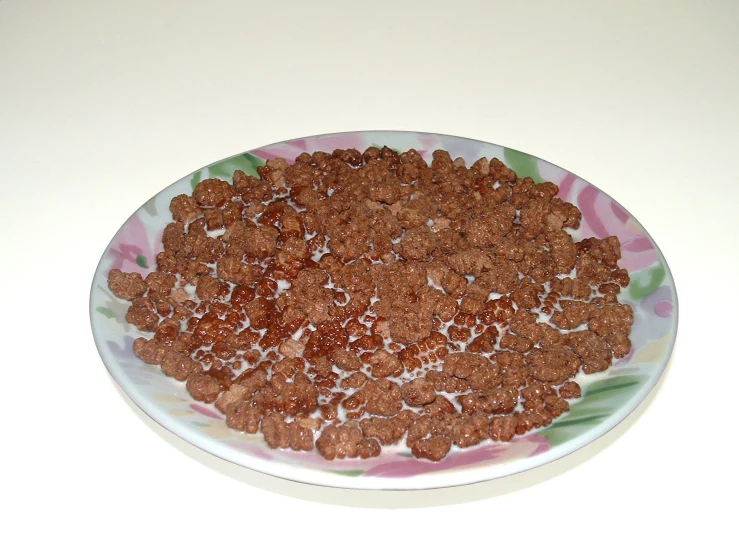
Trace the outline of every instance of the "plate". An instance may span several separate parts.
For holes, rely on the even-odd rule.
[[[655,242],[627,210],[599,189],[570,172],[531,155],[497,145],[451,136],[416,132],[386,131],[363,131],[315,136],[282,142],[233,156],[200,169],[171,185],[144,204],[122,226],[103,253],[91,284],[90,313],[93,335],[102,360],[116,382],[138,407],[169,431],[209,453],[239,465],[274,476],[317,485],[364,489],[413,490],[461,485],[493,479],[531,469],[567,455],[598,438],[617,425],[643,401],[663,373],[676,339],[678,308],[675,286],[666,262]],[[403,450],[385,451],[376,459],[326,461],[315,451],[305,453],[270,449],[259,435],[248,435],[227,428],[223,416],[211,406],[193,401],[181,383],[165,376],[157,367],[146,364],[133,355],[132,342],[141,334],[124,320],[128,304],[114,297],[107,288],[107,273],[113,268],[147,274],[155,268],[155,255],[161,248],[162,231],[171,218],[168,206],[173,196],[191,192],[195,184],[210,176],[230,181],[236,168],[256,176],[256,168],[270,158],[282,157],[290,161],[302,152],[355,148],[361,151],[372,145],[400,150],[415,149],[429,162],[434,149],[448,150],[453,158],[461,156],[470,164],[481,157],[501,159],[521,177],[530,176],[537,182],[547,180],[559,185],[559,197],[578,206],[583,215],[580,229],[573,233],[574,238],[618,236],[623,247],[621,265],[631,273],[631,284],[621,292],[620,301],[633,306],[635,319],[632,332],[632,352],[604,373],[578,377],[584,396],[572,404],[572,410],[546,428],[517,437],[509,443],[487,442],[472,448],[450,452],[442,461],[436,463],[415,459]]]

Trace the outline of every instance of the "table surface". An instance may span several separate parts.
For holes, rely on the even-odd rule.
[[[343,548],[364,552],[385,546],[430,551],[465,548],[587,551],[686,546],[721,547],[734,533],[723,500],[739,494],[730,451],[737,376],[732,294],[722,290],[739,274],[736,159],[739,151],[739,36],[735,30],[739,7],[735,1],[505,2],[315,2],[33,1],[0,1],[0,152],[3,288],[8,291],[2,324],[4,338],[2,496],[8,512],[0,542],[8,552],[47,551],[68,543],[80,551],[208,551],[225,547],[300,548],[301,553]],[[99,359],[89,327],[89,283],[104,248],[126,218],[159,190],[201,166],[239,152],[293,137],[362,129],[418,130],[470,137],[526,151],[571,170],[617,199],[646,227],[661,248],[676,280],[681,312],[678,340],[664,378],[644,403],[612,432],[566,458],[518,475],[465,487],[413,492],[372,492],[322,488],[282,480],[237,467],[196,449],[153,423],[122,394]]]

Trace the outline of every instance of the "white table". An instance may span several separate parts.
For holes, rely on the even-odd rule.
[[[440,552],[477,548],[485,552],[546,551],[667,551],[682,546],[726,552],[734,530],[733,507],[719,505],[739,493],[732,455],[738,368],[733,322],[737,293],[724,291],[739,274],[738,236],[739,66],[738,4],[730,1],[525,2],[374,2],[367,6],[341,1],[283,2],[216,0],[206,2],[69,0],[65,2],[5,0],[0,3],[0,148],[3,310],[2,453],[3,552],[55,551],[65,544],[80,552],[127,551],[159,552],[270,549],[270,543],[306,552],[395,550]],[[117,389],[96,352],[88,322],[90,279],[105,246],[126,218],[151,196],[186,173],[234,153],[293,137],[357,129],[412,129],[477,138],[529,152],[581,175],[625,205],[655,238],[670,265],[677,284],[681,314],[678,342],[663,380],[639,409],[611,433],[564,459],[517,476],[455,489],[411,492],[369,492],[327,489],[277,479],[226,463],[187,444],[148,419]]]

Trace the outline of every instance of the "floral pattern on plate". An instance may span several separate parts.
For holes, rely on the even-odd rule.
[[[93,279],[90,302],[91,325],[98,350],[111,375],[128,396],[150,417],[181,438],[223,459],[264,473],[312,484],[365,489],[421,489],[467,484],[505,476],[536,467],[571,453],[612,429],[641,403],[663,374],[672,350],[677,331],[678,307],[674,282],[662,254],[647,232],[622,206],[594,186],[566,170],[522,152],[479,141],[445,135],[396,131],[365,131],[316,136],[281,142],[224,159],[192,173],[157,194],[126,221],[104,252]],[[500,158],[521,177],[552,181],[560,187],[559,197],[578,206],[583,215],[581,228],[573,233],[576,238],[618,236],[623,247],[621,265],[631,272],[631,284],[621,292],[621,300],[634,307],[635,320],[631,335],[633,351],[604,373],[578,377],[584,396],[550,426],[513,439],[510,443],[486,442],[470,449],[454,449],[438,464],[413,458],[403,446],[385,450],[377,459],[325,461],[316,451],[304,453],[270,449],[259,435],[247,435],[227,428],[222,415],[210,406],[192,401],[182,383],[164,376],[158,368],[146,364],[133,355],[132,342],[140,333],[123,319],[128,305],[113,296],[107,288],[107,273],[114,268],[147,275],[155,266],[163,229],[170,220],[169,203],[177,194],[190,193],[196,184],[209,176],[230,180],[236,168],[257,176],[256,169],[270,158],[283,157],[290,161],[303,151],[332,151],[337,148],[355,148],[363,150],[370,146],[388,146],[399,151],[415,148],[429,162],[433,151],[440,148],[471,163],[483,156]]]

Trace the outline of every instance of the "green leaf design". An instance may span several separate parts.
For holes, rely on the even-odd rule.
[[[330,470],[330,472],[339,475],[341,475],[349,477],[356,477],[361,476],[366,472],[362,470]]]
[[[193,190],[196,188],[197,184],[201,181],[202,171],[198,170],[200,171],[195,172],[192,177],[190,183]]]
[[[119,323],[123,326],[124,330],[128,332],[130,328],[130,324],[126,321],[125,316],[129,307],[128,303],[123,302],[111,295],[108,289],[98,285],[98,290],[109,299],[104,304],[104,306],[95,309],[100,313],[107,316],[109,314]]]
[[[624,404],[633,393],[648,377],[640,375],[627,375],[608,378],[593,384],[585,389],[582,400],[572,404],[571,410],[548,427],[537,432],[538,435],[546,437],[552,446],[562,444],[599,424],[609,417]]]
[[[208,167],[208,176],[211,178],[219,178],[230,181],[233,177],[233,172],[239,169],[246,174],[255,177],[259,177],[257,168],[265,165],[266,161],[249,153],[244,153],[222,161]]]
[[[639,300],[653,293],[663,282],[666,276],[666,270],[663,264],[660,262],[657,266],[632,274],[629,289],[629,294],[634,300]]]
[[[136,258],[137,265],[138,265],[143,268],[148,269],[148,263],[146,257],[143,255],[138,255]]]
[[[382,150],[382,148],[386,146],[391,150],[398,154],[402,153],[400,149],[395,148],[388,146],[384,144],[375,143],[371,143],[371,146],[379,149]]]
[[[536,158],[523,152],[508,148],[504,148],[504,161],[510,168],[514,170],[518,178],[530,177],[537,183],[543,181],[538,169],[538,163]]]
[[[100,306],[96,308],[97,312],[110,319],[115,317],[115,313],[109,308],[101,306]]]

